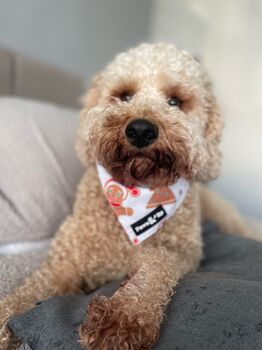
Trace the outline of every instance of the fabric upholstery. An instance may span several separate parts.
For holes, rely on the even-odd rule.
[[[38,60],[26,57],[22,55],[6,49],[0,49],[0,95],[12,95],[34,99],[51,102],[67,106],[75,106],[79,107],[79,97],[83,94],[84,88],[84,82],[82,78],[49,65],[38,61]]]
[[[0,102],[0,167],[1,171],[0,182],[0,278],[1,282],[0,297],[7,292],[40,264],[47,248],[49,239],[53,236],[60,224],[71,211],[76,188],[83,170],[76,156],[74,148],[76,128],[78,123],[78,111],[38,102],[19,99],[1,97]],[[23,263],[25,251],[33,255],[26,257]],[[26,261],[32,263],[27,265]]]
[[[19,254],[10,254],[0,255],[0,299],[15,287],[21,284],[24,280],[27,277],[36,269],[39,267],[47,255],[48,247],[47,245],[43,245],[39,250],[34,247],[32,249]]]

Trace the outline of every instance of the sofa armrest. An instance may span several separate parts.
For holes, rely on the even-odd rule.
[[[73,74],[64,71],[30,58],[25,57],[10,50],[0,49],[0,95],[12,95],[56,103],[62,105],[74,107],[79,107],[79,97],[83,94],[84,88],[84,84],[83,79]]]

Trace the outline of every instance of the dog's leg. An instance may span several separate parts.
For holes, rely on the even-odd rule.
[[[116,219],[111,213],[106,200],[101,191],[101,186],[97,174],[95,166],[90,166],[86,172],[79,186],[72,216],[68,217],[54,238],[47,261],[43,264],[41,268],[25,281],[23,285],[14,290],[0,302],[0,350],[12,349],[10,333],[7,327],[8,320],[13,316],[21,313],[33,307],[36,301],[41,300],[57,295],[77,293],[84,286],[90,290],[100,286],[111,280],[118,278],[127,272],[128,251],[129,247],[122,242],[122,248],[119,253],[116,248],[122,236],[115,233],[115,240],[107,234],[108,228],[114,227]],[[119,259],[123,260],[119,264]]]
[[[47,261],[43,264],[41,268],[25,281],[23,285],[13,290],[10,294],[0,301],[0,350],[12,349],[13,340],[6,324],[11,317],[24,312],[33,307],[36,301],[45,299],[55,295],[72,294],[80,291],[83,283],[87,283],[89,289],[95,288],[109,279],[114,278],[113,274],[109,270],[110,266],[118,273],[116,266],[112,264],[107,268],[105,262],[110,260],[107,254],[102,250],[105,245],[97,248],[98,235],[94,230],[88,229],[89,225],[85,223],[81,226],[78,225],[79,219],[70,216],[62,226],[53,242]],[[101,266],[106,266],[101,272]],[[110,248],[106,250],[110,253]]]
[[[138,252],[134,256],[132,270],[132,276],[128,282],[123,286],[110,298],[99,296],[95,298],[88,308],[88,314],[86,322],[81,326],[80,331],[81,343],[89,349],[104,350],[121,350],[125,349],[130,350],[135,350],[150,349],[158,337],[161,323],[163,318],[165,308],[179,279],[188,272],[196,269],[199,263],[201,254],[201,248],[199,244],[194,245],[189,243],[189,247],[180,253],[171,252],[164,248],[149,248]]]
[[[8,295],[0,301],[0,350],[12,348],[11,344],[10,333],[6,325],[9,319],[13,316],[21,313],[33,307],[35,302],[38,300],[42,300],[54,295],[61,294],[70,293],[79,289],[81,279],[73,260],[73,256],[69,249],[69,242],[63,241],[64,232],[69,231],[74,224],[73,219],[69,218],[61,228],[56,238],[54,239],[53,246],[50,252],[49,257],[39,270],[35,272],[25,281],[23,285],[15,289]]]
[[[204,221],[210,220],[214,221],[223,232],[230,234],[234,234],[242,236],[251,239],[262,241],[262,224],[256,224],[248,221],[243,218],[235,206],[224,198],[223,196],[203,185],[199,185],[200,201],[201,205],[202,219]]]

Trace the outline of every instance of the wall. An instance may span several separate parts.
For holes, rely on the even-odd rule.
[[[226,126],[222,146],[224,154],[224,160],[221,178],[212,185],[238,205],[244,214],[262,219],[262,81],[262,47],[261,43],[262,31],[261,21],[262,15],[262,0],[242,0],[234,1],[222,0],[218,1],[202,0],[154,0],[154,5],[151,26],[151,38],[155,41],[166,41],[174,43],[179,47],[183,48],[200,57],[212,77],[217,97],[226,121]]]
[[[84,75],[87,79],[97,70],[104,66],[117,53],[140,42],[148,39],[151,0],[62,0],[0,0],[0,46],[7,47],[66,69]]]

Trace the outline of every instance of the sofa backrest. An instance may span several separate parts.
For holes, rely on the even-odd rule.
[[[84,83],[82,78],[49,65],[30,58],[25,57],[12,51],[5,49],[0,49],[0,95],[13,95],[42,101],[46,101],[66,106],[75,107],[79,107],[79,99],[84,90]]]

